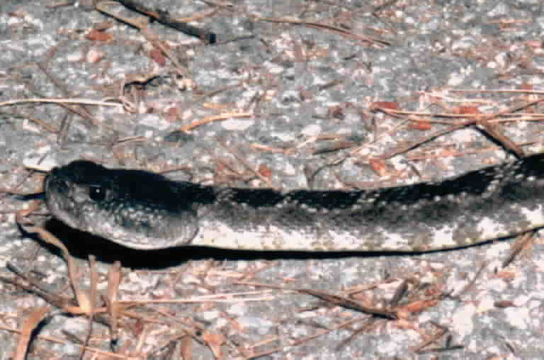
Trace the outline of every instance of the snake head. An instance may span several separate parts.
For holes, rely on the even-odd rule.
[[[191,189],[181,183],[171,181],[160,175],[138,170],[112,170],[89,161],[77,160],[65,166],[53,169],[45,180],[46,204],[53,215],[71,227],[103,237],[125,246],[138,249],[157,249],[188,244],[194,237],[198,230],[193,202],[186,201]]]

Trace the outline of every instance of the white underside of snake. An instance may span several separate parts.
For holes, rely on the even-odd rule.
[[[320,191],[302,190],[283,192],[267,189],[250,189],[207,186],[186,182],[174,182],[160,175],[138,170],[109,169],[88,161],[76,161],[51,171],[45,182],[46,202],[51,214],[73,228],[100,236],[127,247],[139,249],[158,249],[188,245],[253,250],[399,252],[418,252],[457,248],[515,235],[544,226],[544,155],[539,154],[516,161],[471,172],[444,181],[370,190],[346,191]]]

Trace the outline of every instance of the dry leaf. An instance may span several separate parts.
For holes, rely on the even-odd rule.
[[[209,346],[213,353],[216,358],[220,358],[222,357],[221,346],[224,344],[225,340],[224,336],[218,333],[204,332],[202,336],[202,338],[207,344]]]
[[[495,307],[500,308],[515,307],[515,305],[513,301],[509,300],[502,300],[500,301],[495,301],[494,304]]]
[[[405,311],[411,313],[420,312],[428,308],[436,306],[438,304],[438,300],[437,299],[434,299],[430,300],[418,300],[400,307],[401,311]]]
[[[165,119],[169,122],[175,122],[179,120],[180,118],[181,111],[178,105],[174,105],[167,108],[164,112]]]
[[[330,106],[328,109],[328,115],[336,119],[343,120],[345,116],[344,111],[344,109],[342,105],[337,105],[333,106]]]
[[[370,159],[369,162],[370,167],[371,165],[372,170],[380,176],[386,176],[389,172],[386,164],[384,160],[380,159]]]
[[[149,53],[149,57],[158,64],[158,65],[163,66],[166,64],[166,59],[162,51],[158,49],[154,48]]]
[[[371,111],[382,110],[399,110],[400,108],[399,104],[396,102],[382,101],[378,101],[376,102],[372,102],[370,105],[370,109]]]
[[[511,271],[506,271],[502,270],[504,271],[500,271],[495,274],[496,277],[505,280],[512,280],[516,278],[516,273]]]
[[[432,127],[432,125],[430,121],[424,121],[426,120],[422,121],[412,121],[409,126],[413,129],[425,131],[426,130],[430,130]]]
[[[476,106],[460,106],[453,109],[453,112],[457,114],[481,114],[478,107]]]
[[[96,29],[92,29],[87,33],[86,38],[89,40],[95,41],[108,42],[112,40],[113,39],[113,35],[104,31],[101,31]]]
[[[23,322],[21,327],[21,331],[15,354],[13,358],[15,360],[24,360],[26,356],[30,342],[32,333],[39,323],[45,318],[49,311],[49,307],[44,306],[33,309],[25,318]]]
[[[257,171],[258,171],[259,174],[264,177],[269,178],[272,176],[272,171],[268,166],[264,164],[260,164]]]

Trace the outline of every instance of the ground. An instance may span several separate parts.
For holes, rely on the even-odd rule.
[[[185,248],[155,252],[133,251],[72,231],[50,220],[43,204],[28,217],[37,224],[44,224],[65,243],[79,271],[71,280],[82,288],[90,287],[89,255],[96,256],[98,307],[106,300],[135,300],[133,308],[89,316],[72,314],[84,304],[45,300],[9,281],[24,283],[7,267],[8,263],[45,288],[46,293],[73,300],[66,264],[59,249],[23,232],[14,219],[16,212],[31,208],[34,202],[18,194],[39,193],[45,171],[75,159],[89,159],[106,165],[162,172],[173,178],[208,184],[250,187],[344,189],[388,186],[444,178],[542,151],[542,92],[544,12],[540,1],[290,1],[207,1],[159,0],[140,3],[205,30],[200,37],[190,36],[156,21],[116,3],[101,3],[98,10],[90,1],[43,1],[25,2],[5,0],[0,5],[0,145],[1,212],[0,253],[0,346],[3,358],[25,352],[24,330],[30,331],[45,316],[28,349],[28,359],[79,358],[85,343],[84,358],[287,359],[383,358],[526,359],[541,357],[544,250],[538,233],[508,262],[515,238],[455,251],[422,254],[307,254],[243,252]],[[117,292],[108,291],[106,273],[120,260],[122,277]],[[395,309],[396,319],[366,314],[360,307]]]

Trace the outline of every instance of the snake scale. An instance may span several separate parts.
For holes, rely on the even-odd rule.
[[[52,215],[74,228],[100,236],[127,247],[146,250],[192,245],[251,250],[396,252],[420,252],[463,247],[499,238],[511,236],[544,226],[544,154],[537,154],[519,160],[485,168],[441,181],[377,189],[349,191],[330,191],[299,190],[284,192],[268,189],[258,189],[206,186],[188,182],[176,182],[154,173],[139,170],[109,169],[92,162],[80,160],[52,170],[45,180],[46,203]]]

